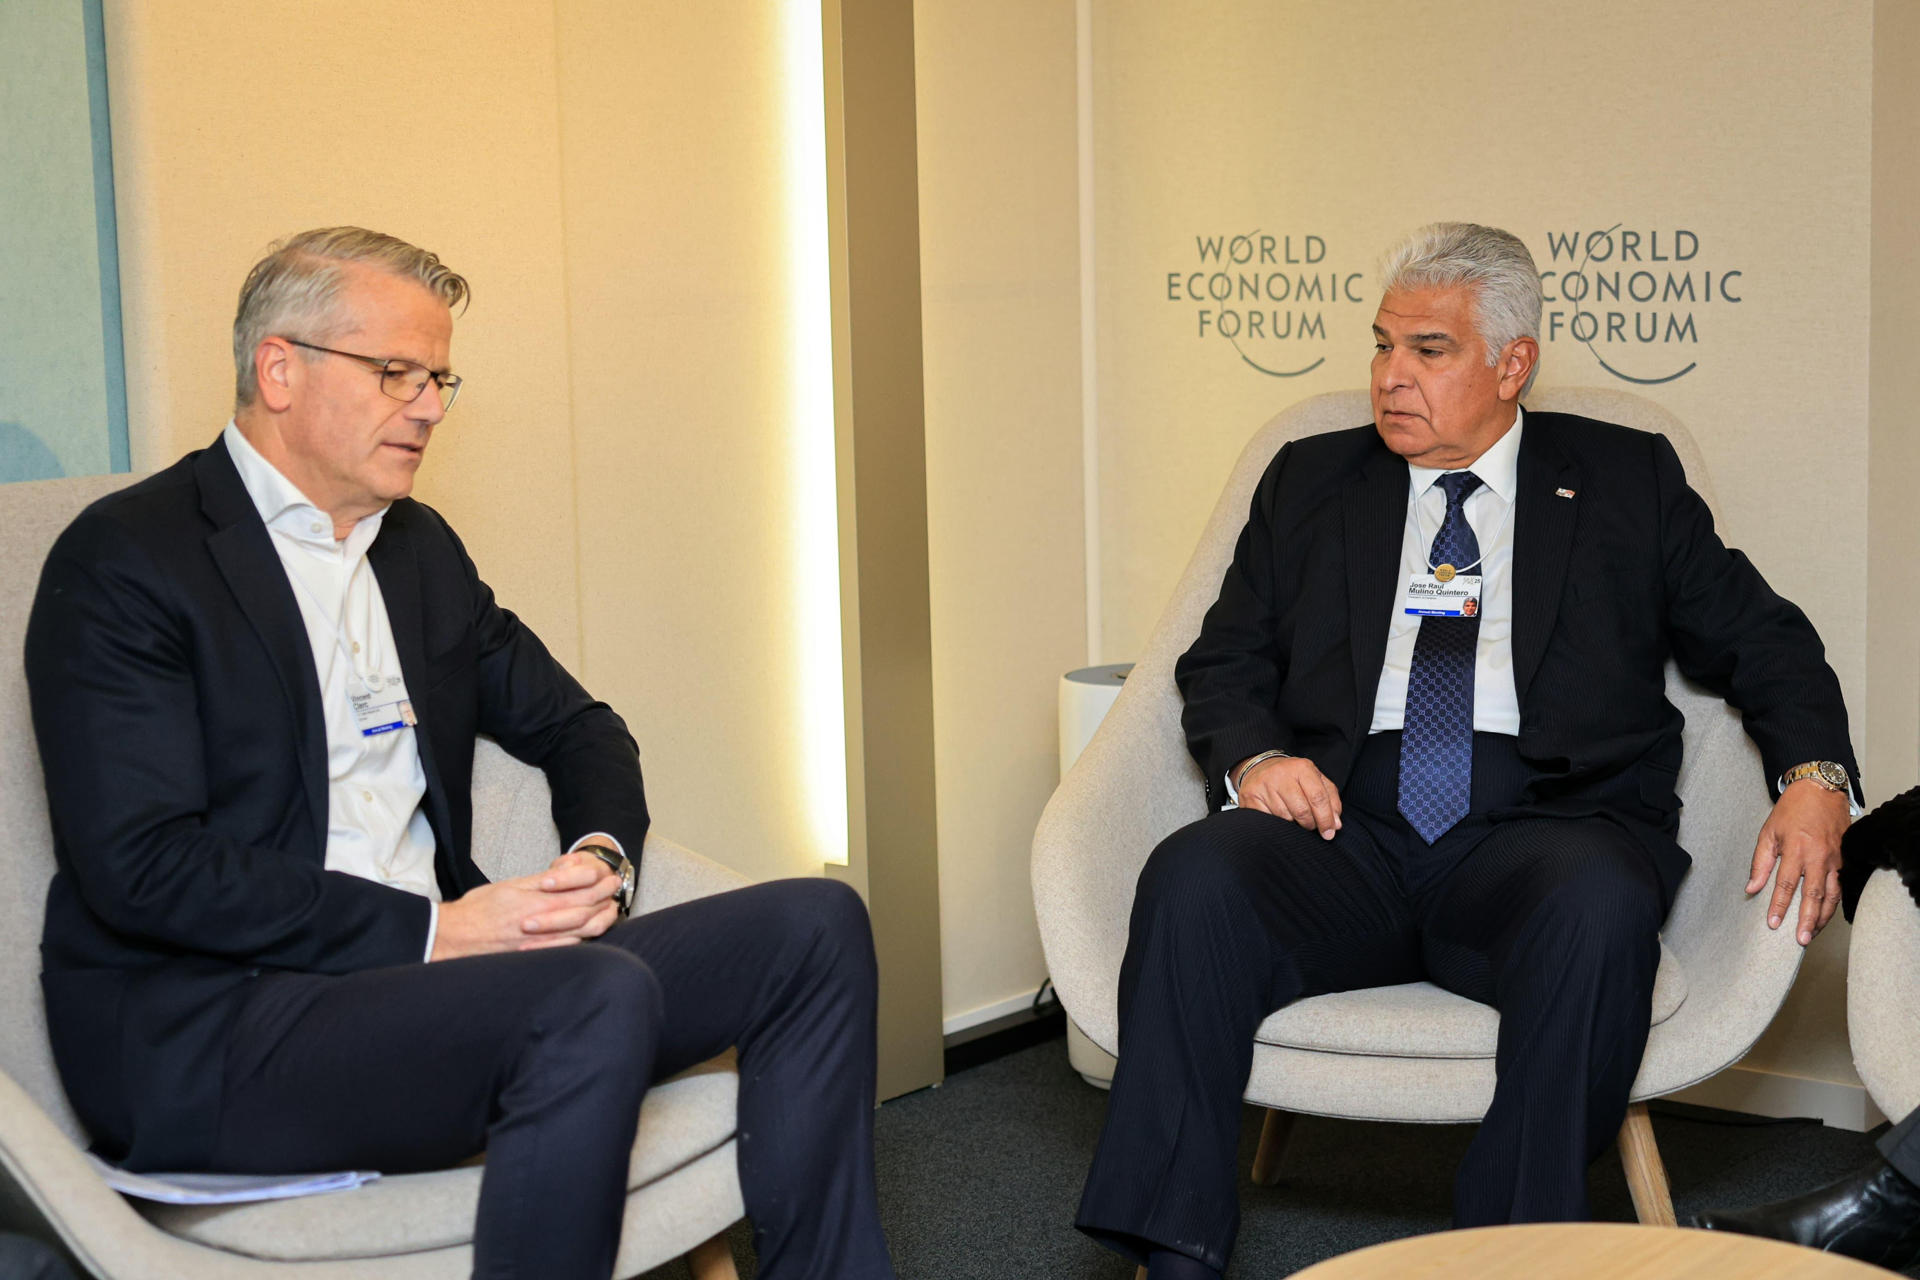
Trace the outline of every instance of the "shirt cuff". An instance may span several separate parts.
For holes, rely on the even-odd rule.
[[[431,961],[437,934],[437,927],[440,904],[430,898],[428,902],[430,913],[423,962]]]
[[[565,852],[570,853],[576,851],[586,844],[597,844],[607,846],[623,857],[627,856],[622,845],[616,838],[605,832],[591,832],[573,842]]]

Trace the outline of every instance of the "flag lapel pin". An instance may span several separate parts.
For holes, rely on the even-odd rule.
[[[1575,491],[1567,488],[1557,488],[1555,492],[1558,497],[1565,499],[1571,499],[1575,497]]]

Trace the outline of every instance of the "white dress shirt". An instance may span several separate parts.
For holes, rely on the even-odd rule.
[[[1464,514],[1477,539],[1483,560],[1477,569],[1458,566],[1463,574],[1478,572],[1483,576],[1474,683],[1474,730],[1517,736],[1521,722],[1511,654],[1512,620],[1513,508],[1517,490],[1517,461],[1524,424],[1524,411],[1517,408],[1514,424],[1468,468],[1482,483],[1464,500]],[[1410,465],[1409,503],[1399,575],[1395,588],[1386,650],[1369,733],[1402,729],[1411,664],[1421,616],[1404,613],[1405,587],[1411,575],[1429,573],[1428,553],[1446,513],[1446,493],[1437,481],[1448,472]]]
[[[385,682],[401,675],[385,600],[365,555],[379,533],[387,508],[359,520],[344,540],[335,540],[332,521],[261,455],[230,420],[222,437],[249,495],[267,527],[300,608],[321,689],[326,731],[328,778],[326,867],[426,896],[431,904],[424,959],[432,958],[441,896],[434,867],[436,843],[424,810],[425,779],[413,726],[365,736],[356,724],[348,693],[350,680],[376,674]],[[619,841],[602,831],[580,836],[568,849],[601,843],[625,855]]]
[[[441,896],[435,872],[435,840],[422,805],[426,783],[412,726],[366,736],[357,726],[348,691],[370,675],[397,680],[401,674],[386,605],[366,554],[379,532],[387,508],[359,520],[344,540],[335,540],[333,521],[272,466],[230,421],[222,436],[242,481],[267,528],[298,603],[316,667],[325,721],[329,804],[325,867],[421,894],[437,905]],[[431,910],[425,955],[431,955],[437,929],[438,905]]]

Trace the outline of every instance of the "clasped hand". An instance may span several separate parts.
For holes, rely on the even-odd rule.
[[[435,961],[473,955],[571,945],[602,934],[618,920],[617,894],[621,882],[600,859],[582,852],[562,854],[543,872],[480,886],[441,906],[431,959]]]

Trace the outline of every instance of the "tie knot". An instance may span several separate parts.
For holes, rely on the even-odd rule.
[[[1450,509],[1458,509],[1467,497],[1483,483],[1480,478],[1470,471],[1448,473],[1441,476],[1438,482],[1445,492]]]

